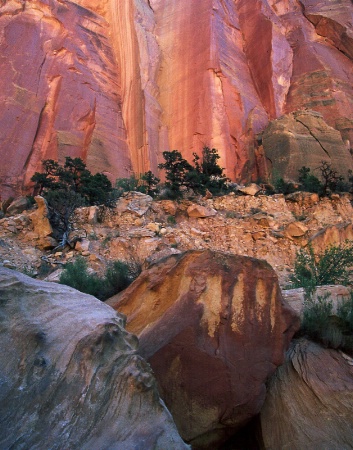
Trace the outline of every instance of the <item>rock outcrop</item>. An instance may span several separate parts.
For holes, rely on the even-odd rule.
[[[327,298],[332,303],[333,307],[333,312],[336,312],[338,307],[344,302],[349,301],[351,297],[350,290],[348,287],[341,285],[328,285],[324,286],[318,286],[312,297],[315,302],[319,297],[323,298]],[[282,294],[287,303],[295,310],[298,315],[302,316],[304,307],[305,297],[305,293],[304,288],[297,288],[295,289],[282,290]]]
[[[65,286],[38,281],[8,269],[0,268],[0,392],[0,448],[105,449],[184,449],[188,448],[181,440],[170,415],[159,398],[154,377],[147,363],[136,354],[137,338],[125,331],[123,319],[108,306],[92,297]]]
[[[104,171],[113,179],[126,174],[131,170],[140,173],[151,168],[155,173],[163,150],[179,149],[190,161],[194,151],[200,153],[204,144],[218,149],[228,176],[235,180],[255,179],[265,173],[263,152],[256,149],[255,142],[270,120],[303,108],[318,110],[330,126],[339,130],[348,150],[353,142],[352,16],[353,6],[350,0],[329,3],[316,0],[291,1],[235,0],[150,0],[100,1],[85,0],[67,1],[14,0],[0,3],[0,52],[3,63],[1,75],[0,152],[1,162],[0,182],[4,199],[28,184],[33,172],[40,169],[40,160],[47,158],[82,157],[91,171]]]
[[[195,448],[214,448],[260,411],[266,392],[265,381],[283,361],[285,349],[298,326],[298,317],[283,301],[275,273],[266,262],[250,258],[208,251],[193,251],[163,259],[144,271],[134,283],[121,294],[108,300],[109,304],[127,316],[127,329],[138,335],[140,343],[139,352],[150,362],[158,381],[161,395],[172,414],[181,436]]]
[[[263,144],[264,150],[272,168],[273,178],[280,176],[287,180],[297,181],[299,176],[298,170],[305,166],[311,168],[314,175],[321,179],[321,174],[319,168],[324,160],[328,162],[337,173],[348,179],[348,171],[353,169],[353,161],[349,151],[342,139],[340,132],[326,124],[321,115],[312,111],[300,111],[283,116],[276,120],[271,121],[263,135]]]
[[[287,448],[292,450],[313,449],[347,450],[353,448],[353,359],[335,350],[325,349],[314,343],[303,339],[293,343],[287,355],[286,363],[277,369],[270,381],[265,403],[261,413],[261,425],[264,444],[264,448],[273,449]]]

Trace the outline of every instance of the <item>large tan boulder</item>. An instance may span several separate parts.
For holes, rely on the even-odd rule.
[[[183,449],[187,448],[180,438],[170,415],[159,398],[154,377],[147,363],[136,353],[137,339],[124,330],[124,320],[111,308],[93,297],[65,286],[34,280],[22,274],[0,267],[0,419],[0,448],[100,449]]]
[[[263,135],[263,144],[266,155],[272,164],[272,172],[274,177],[281,177],[288,180],[297,181],[299,176],[298,171],[304,166],[309,167],[314,175],[320,178],[321,174],[319,168],[323,161],[327,161],[338,174],[348,178],[348,170],[353,170],[353,161],[348,148],[344,143],[340,132],[328,125],[324,120],[321,114],[313,111],[298,111],[293,113],[285,115],[276,120],[271,121]]]
[[[333,349],[326,349],[312,342],[303,339],[293,343],[288,353],[285,364],[277,369],[270,381],[265,403],[261,413],[261,423],[264,445],[265,449],[314,450],[320,449],[339,450],[353,449],[353,360],[348,356]]]
[[[108,300],[109,304],[127,316],[127,329],[138,335],[140,343],[139,353],[148,359],[157,377],[161,395],[172,414],[181,436],[195,448],[214,448],[260,411],[266,394],[266,380],[283,361],[285,349],[298,326],[298,319],[294,312],[283,302],[276,275],[267,262],[251,258],[209,251],[191,251],[180,255],[171,256],[153,265],[141,274],[137,280],[121,294]]]

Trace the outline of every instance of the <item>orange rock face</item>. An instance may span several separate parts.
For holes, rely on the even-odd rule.
[[[172,414],[182,438],[196,449],[218,448],[219,444],[260,411],[266,394],[265,380],[283,360],[285,349],[298,326],[298,317],[283,301],[276,276],[272,268],[264,261],[212,251],[194,251],[165,258],[142,273],[135,282],[119,295],[108,300],[109,304],[127,316],[127,330],[137,335],[140,343],[139,352],[151,364],[159,384],[161,395]]]
[[[178,0],[116,0],[97,2],[91,0],[63,1],[15,1],[3,3],[0,9],[1,98],[0,125],[0,181],[3,186],[3,197],[20,191],[45,158],[63,158],[68,155],[83,157],[91,171],[105,171],[113,179],[133,171],[137,173],[152,169],[156,174],[163,150],[179,149],[188,160],[205,145],[217,148],[228,176],[236,180],[248,180],[264,173],[262,154],[255,147],[256,136],[263,131],[269,120],[299,109],[307,108],[319,111],[327,123],[340,131],[347,149],[353,140],[353,75],[352,66],[353,42],[351,28],[353,5],[349,0],[323,2],[318,0],[303,0],[300,4],[291,0]]]

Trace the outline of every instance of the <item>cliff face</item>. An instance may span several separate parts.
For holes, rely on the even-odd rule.
[[[138,173],[151,169],[155,172],[163,150],[179,149],[189,159],[205,145],[216,147],[229,176],[239,181],[258,176],[262,169],[255,143],[257,134],[263,131],[269,120],[298,109],[307,108],[320,112],[327,123],[340,131],[348,149],[353,139],[353,34],[351,29],[353,6],[349,0],[335,0],[323,2],[316,0],[187,0],[127,0],[31,1],[0,1],[0,45],[1,65],[0,96],[3,107],[0,113],[0,179],[5,197],[19,189],[40,166],[40,160],[47,158],[63,159],[66,155],[83,157],[91,171],[105,171],[113,180],[118,176],[124,176],[132,170]]]

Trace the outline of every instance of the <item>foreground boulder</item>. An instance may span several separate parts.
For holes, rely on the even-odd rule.
[[[294,343],[287,355],[287,362],[278,369],[270,381],[265,404],[261,412],[261,422],[264,445],[265,449],[315,450],[319,449],[342,450],[353,448],[353,360],[346,355],[335,350],[326,349],[312,342],[303,339]]]
[[[275,272],[266,262],[251,258],[208,251],[191,251],[180,255],[173,255],[153,265],[122,293],[108,301],[113,307],[127,315],[127,329],[137,334],[140,341],[140,354],[148,359],[158,380],[161,395],[171,412],[183,439],[191,443],[193,448],[215,448],[261,410],[266,394],[265,381],[283,361],[285,349],[298,325],[297,315],[283,302]]]
[[[169,413],[159,398],[149,365],[135,352],[137,339],[125,331],[123,320],[111,308],[92,297],[65,286],[37,281],[11,270],[0,267],[0,448],[103,449],[183,449],[188,447],[180,439]]]

